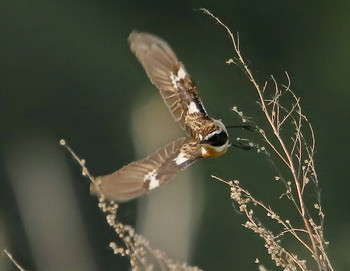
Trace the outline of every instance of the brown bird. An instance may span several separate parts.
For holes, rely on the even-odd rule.
[[[216,157],[225,153],[229,145],[228,133],[222,122],[209,117],[198,95],[196,88],[184,66],[177,58],[174,52],[166,42],[158,37],[148,33],[140,33],[135,31],[130,34],[128,39],[131,49],[141,63],[152,83],[158,88],[163,99],[177,123],[186,131],[187,137],[180,138],[157,150],[145,158],[141,160],[130,163],[114,173],[96,178],[95,183],[91,184],[91,192],[95,194],[102,193],[109,200],[124,202],[142,195],[158,187],[173,177],[179,172],[201,158]]]

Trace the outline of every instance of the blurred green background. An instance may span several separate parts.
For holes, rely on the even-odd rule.
[[[325,229],[326,239],[330,241],[329,254],[336,270],[350,270],[350,206],[348,194],[350,190],[349,156],[350,78],[350,1],[324,1],[167,1],[69,0],[51,1],[1,0],[0,5],[0,200],[0,248],[7,247],[27,270],[77,270],[128,270],[128,262],[119,256],[113,256],[107,244],[114,239],[96,205],[96,200],[89,196],[87,183],[80,175],[80,169],[58,145],[58,140],[64,138],[86,160],[94,176],[110,173],[136,158],[132,137],[136,128],[131,126],[131,116],[136,105],[157,91],[149,82],[141,66],[130,51],[126,40],[130,32],[135,29],[156,34],[168,41],[193,77],[209,113],[229,124],[236,124],[240,121],[230,108],[236,106],[250,116],[260,114],[254,91],[239,68],[224,64],[233,54],[227,34],[215,22],[195,9],[205,7],[221,18],[231,29],[240,33],[241,50],[260,80],[266,80],[272,73],[283,83],[284,71],[288,71],[292,81],[292,88],[302,99],[303,108],[314,127],[317,139],[316,165],[321,183],[324,210],[326,214]],[[240,226],[245,220],[233,210],[226,186],[210,179],[210,173],[225,178],[238,179],[259,198],[268,199],[270,204],[281,204],[278,197],[282,190],[266,172],[266,162],[254,153],[231,148],[228,154],[217,159],[202,161],[193,167],[202,176],[192,181],[200,184],[203,195],[203,210],[199,219],[199,224],[191,241],[192,247],[189,263],[207,270],[257,270],[254,260],[257,256],[269,268],[273,268],[264,250],[262,240]],[[63,244],[36,249],[41,230],[48,230],[50,225],[56,226],[56,230],[46,232],[49,237],[60,233],[65,237],[81,235],[81,246]],[[121,206],[119,217],[123,221],[134,225],[138,207],[134,201]],[[66,192],[50,185],[59,174],[63,180],[70,179],[71,190]],[[60,250],[70,251],[68,256],[56,257],[59,263],[44,264],[43,254],[61,255]],[[59,200],[58,193],[72,193],[75,203]],[[69,213],[78,226],[71,230],[64,213]],[[41,206],[39,213],[24,212],[24,208],[33,205]],[[0,270],[11,270],[8,260],[1,257]],[[33,203],[25,192],[31,189],[35,190],[37,203]],[[249,133],[242,131],[232,131],[232,136],[249,137]],[[287,217],[291,205],[284,208]],[[40,202],[46,197],[53,201]],[[85,249],[85,256],[77,256]],[[162,133],[161,127],[153,133]],[[155,231],[163,225],[154,225]],[[178,235],[173,230],[169,235]]]

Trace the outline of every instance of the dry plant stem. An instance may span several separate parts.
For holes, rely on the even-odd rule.
[[[98,194],[102,196],[99,199],[99,207],[102,212],[106,214],[107,223],[113,228],[118,235],[124,242],[126,249],[119,248],[115,243],[111,243],[110,245],[114,252],[123,255],[121,256],[129,255],[130,259],[130,264],[134,269],[137,261],[137,254],[132,252],[136,250],[135,249],[131,241],[130,235],[133,235],[133,229],[128,227],[117,221],[117,214],[118,204],[111,203],[107,203],[104,198],[102,192]],[[82,175],[88,177],[91,182],[95,182],[95,178],[89,173],[89,171],[85,165],[85,160],[78,157],[75,153],[69,146],[64,139],[60,139],[60,145],[64,147],[73,157],[80,165],[82,169]]]
[[[140,235],[135,233],[133,228],[118,221],[117,216],[118,204],[113,202],[106,201],[101,191],[99,191],[99,203],[98,205],[101,211],[105,214],[107,222],[111,228],[113,228],[115,232],[123,243],[125,247],[121,247],[115,242],[111,242],[110,246],[113,250],[115,254],[119,254],[122,256],[128,256],[132,271],[149,271],[153,270],[168,271],[203,271],[197,267],[191,267],[184,263],[181,264],[175,263],[163,252],[150,246],[148,241]],[[95,182],[95,179],[89,172],[85,165],[85,160],[79,158],[72,149],[68,146],[63,138],[60,143],[73,157],[78,162],[82,168],[82,175],[88,177],[91,182]]]
[[[268,144],[288,167],[292,175],[298,202],[298,209],[304,224],[312,246],[312,254],[318,266],[319,270],[327,270],[327,267],[322,264],[322,260],[325,259],[330,270],[334,270],[331,265],[323,247],[323,237],[320,242],[316,241],[317,232],[316,228],[311,225],[311,218],[309,215],[303,199],[303,193],[306,183],[307,175],[313,164],[312,160],[314,147],[314,137],[312,128],[310,124],[310,130],[312,134],[312,145],[311,149],[306,145],[306,149],[311,161],[305,169],[300,168],[302,163],[303,136],[301,131],[302,119],[307,119],[301,112],[299,100],[289,88],[290,82],[288,74],[286,73],[288,83],[285,90],[290,92],[296,101],[291,110],[287,110],[287,115],[280,121],[280,107],[279,100],[281,92],[275,79],[271,77],[275,86],[275,94],[273,100],[267,101],[264,97],[264,92],[267,86],[266,81],[262,89],[256,81],[253,74],[244,59],[240,51],[239,36],[235,36],[232,32],[221,20],[206,9],[201,10],[211,17],[226,30],[229,35],[240,66],[242,66],[244,71],[256,90],[259,98],[259,103],[266,118],[282,150],[282,154],[267,137],[263,130],[259,130]],[[294,123],[296,130],[293,147],[289,151],[280,133],[280,127],[291,115],[296,110],[299,117]],[[298,151],[296,155],[299,163],[298,170],[295,164],[293,158],[296,148]],[[300,171],[303,170],[303,176],[300,181]],[[272,104],[271,113],[267,108]],[[295,234],[294,237],[299,236]],[[302,239],[296,238],[300,241]]]
[[[63,139],[60,140],[60,145],[67,149],[67,150],[80,165],[83,170],[82,173],[83,176],[87,176],[90,180],[91,182],[95,183],[95,179],[94,178],[89,172],[85,165],[85,161],[84,159],[80,159],[71,148],[67,145],[65,140]]]
[[[295,255],[289,252],[280,245],[279,240],[280,235],[276,236],[270,231],[263,227],[254,214],[253,210],[247,205],[250,204],[263,208],[267,212],[267,216],[281,224],[285,230],[294,236],[301,242],[303,242],[296,233],[297,229],[294,229],[289,221],[283,221],[270,207],[266,207],[263,203],[257,200],[246,190],[239,186],[239,181],[227,182],[215,176],[212,177],[230,186],[231,190],[231,198],[237,202],[239,206],[239,210],[244,213],[248,220],[243,226],[258,234],[265,242],[265,246],[273,261],[275,261],[276,266],[280,266],[289,271],[293,270],[297,270],[297,266],[301,271],[306,271],[308,270],[305,264],[305,261],[300,259]]]
[[[3,250],[4,252],[7,256],[17,268],[21,271],[26,271],[21,265],[17,263],[17,262],[9,252],[5,249]]]
[[[298,232],[303,232],[305,233],[306,231],[302,229],[296,229],[292,226],[290,222],[286,222],[279,217],[270,207],[268,207],[260,201],[257,200],[253,197],[251,195],[248,191],[240,187],[240,189],[250,201],[254,204],[259,206],[267,212],[268,216],[275,220],[284,227],[285,230],[275,237],[278,237],[284,235],[284,233],[290,233],[312,253],[312,249],[301,239],[297,233]],[[211,177],[220,181],[230,186],[231,188],[232,184],[229,182],[225,181],[222,179],[216,176],[212,175]]]

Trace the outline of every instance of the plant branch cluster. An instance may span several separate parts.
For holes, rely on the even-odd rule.
[[[290,88],[290,78],[286,72],[287,85],[280,85],[272,75],[271,82],[266,81],[261,84],[256,80],[251,70],[247,64],[240,50],[239,36],[231,31],[225,24],[206,9],[201,10],[211,17],[226,30],[230,38],[235,56],[227,61],[228,64],[234,63],[242,69],[254,87],[258,96],[258,102],[267,123],[266,132],[263,128],[256,127],[268,147],[259,147],[258,152],[263,151],[279,173],[274,179],[283,181],[286,187],[285,195],[291,200],[296,209],[303,224],[303,228],[299,229],[294,228],[289,220],[283,220],[268,207],[261,202],[254,199],[249,192],[240,187],[239,182],[228,182],[231,188],[231,198],[239,204],[241,212],[246,215],[247,221],[244,226],[252,230],[264,239],[266,248],[277,266],[282,266],[286,270],[310,270],[305,260],[301,260],[294,254],[286,251],[280,244],[280,237],[288,233],[292,235],[311,255],[320,271],[334,270],[327,255],[326,248],[329,243],[324,240],[323,228],[324,214],[321,206],[320,193],[314,159],[315,151],[315,136],[312,126],[302,111],[300,100]],[[255,216],[253,210],[257,206],[266,211],[268,216],[282,226],[282,230],[278,235],[274,235],[260,224]],[[316,195],[315,201],[311,204],[307,203],[305,191],[312,184]],[[243,122],[253,122],[234,106],[233,110],[241,117]],[[276,166],[277,164],[268,152],[270,149],[282,163],[282,167]],[[291,100],[291,106],[287,108],[281,98]],[[292,137],[283,131],[293,131]],[[248,202],[254,204],[251,208],[247,206]],[[316,218],[312,213],[316,208]],[[269,95],[271,88],[273,93]],[[281,172],[286,172],[283,176]]]
[[[197,267],[193,267],[189,266],[185,263],[176,263],[171,259],[161,250],[152,248],[149,243],[142,235],[135,233],[133,227],[124,224],[117,219],[118,204],[113,202],[108,202],[103,196],[101,192],[98,205],[101,211],[105,214],[108,225],[113,228],[119,240],[110,243],[110,246],[113,250],[114,254],[118,254],[124,257],[128,257],[132,271],[202,271]],[[60,144],[66,148],[77,162],[79,163],[82,168],[82,175],[88,177],[91,182],[95,182],[95,178],[90,174],[85,164],[85,160],[79,158],[71,148],[66,144],[65,140],[61,140]],[[120,246],[119,243],[123,243]]]

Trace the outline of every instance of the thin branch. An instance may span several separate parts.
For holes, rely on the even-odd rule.
[[[14,265],[21,271],[26,271],[13,257],[6,249],[3,250],[4,252]]]
[[[85,165],[85,161],[84,159],[80,159],[70,147],[63,138],[60,141],[60,145],[64,147],[73,157],[80,165],[82,169],[82,172],[83,176],[87,176],[90,180],[91,182],[95,183],[95,179],[89,172],[89,171]]]
[[[304,119],[308,123],[301,110],[300,101],[290,89],[290,76],[286,73],[287,80],[287,86],[284,87],[286,93],[290,93],[295,101],[291,109],[286,111],[287,113],[281,120],[280,105],[280,98],[282,93],[274,77],[272,76],[275,92],[274,97],[270,100],[265,99],[264,95],[267,85],[266,81],[262,89],[255,79],[253,74],[242,56],[237,38],[233,33],[221,20],[206,9],[202,9],[203,12],[211,17],[226,30],[231,40],[233,48],[236,54],[238,62],[237,65],[242,67],[249,80],[253,85],[258,95],[258,100],[262,110],[278,143],[278,147],[267,137],[264,131],[260,128],[260,132],[263,138],[288,168],[291,174],[293,186],[293,191],[296,195],[296,202],[292,196],[293,203],[297,204],[302,219],[312,247],[311,252],[318,266],[318,270],[326,270],[323,259],[327,259],[329,264],[328,256],[318,247],[318,243],[325,241],[316,237],[317,231],[311,224],[311,220],[303,195],[309,171],[316,171],[310,167],[314,165],[313,160],[308,163],[309,167],[302,166],[305,154],[304,153],[305,150],[310,159],[312,152],[310,153],[308,148],[304,148],[305,142],[302,130],[302,123]],[[294,119],[293,112],[297,115],[293,123],[295,126],[295,138],[292,138],[292,147],[290,150],[280,132],[280,127],[290,118]],[[311,129],[313,143],[314,144],[314,137],[313,132]],[[328,264],[328,269],[333,270],[332,266]],[[314,145],[311,148],[314,150]]]

